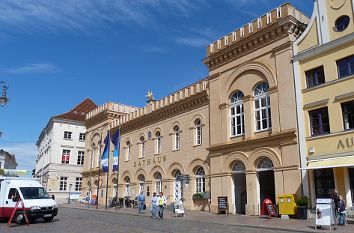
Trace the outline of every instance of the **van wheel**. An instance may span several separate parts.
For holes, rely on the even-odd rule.
[[[23,224],[24,222],[24,216],[21,212],[20,214],[17,214],[15,218],[15,222],[18,224]]]
[[[48,222],[52,221],[54,217],[47,217],[43,218],[45,222]]]

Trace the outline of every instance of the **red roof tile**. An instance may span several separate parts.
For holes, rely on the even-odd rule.
[[[85,120],[86,113],[96,108],[97,106],[91,99],[87,98],[79,104],[70,111],[66,113],[59,115],[53,117],[53,118],[57,118],[71,120],[80,121],[84,122]]]

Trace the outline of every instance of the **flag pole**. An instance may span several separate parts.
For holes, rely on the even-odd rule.
[[[106,183],[106,189],[105,204],[105,210],[107,210],[107,205],[108,191],[109,175],[109,170],[110,166],[109,162],[110,148],[111,139],[110,132],[111,129],[109,125],[109,129],[107,133],[108,133],[108,151],[107,149],[108,155],[108,169],[106,175],[107,176]]]
[[[119,166],[120,150],[120,132],[119,133],[119,139],[118,137],[119,142],[117,150],[118,150],[118,161],[116,173],[117,173],[116,179],[117,181],[116,195],[117,201],[119,201],[118,198],[118,192],[119,176]],[[120,131],[120,128],[118,126],[118,130]]]

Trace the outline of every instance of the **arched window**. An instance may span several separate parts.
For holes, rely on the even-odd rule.
[[[144,157],[145,149],[145,140],[143,136],[141,136],[140,139],[140,154],[139,158],[143,158]]]
[[[233,166],[232,168],[232,172],[244,172],[246,169],[244,163],[241,161],[236,161]]]
[[[201,145],[202,143],[202,124],[200,119],[196,119],[194,123],[195,127],[195,145]]]
[[[259,83],[255,88],[254,92],[255,110],[256,131],[265,130],[271,128],[271,117],[270,100],[270,96],[268,90],[268,84],[263,82],[264,83]]]
[[[125,157],[125,161],[129,161],[130,159],[131,148],[131,144],[130,141],[127,141],[126,144]]]
[[[161,134],[158,130],[155,134],[156,140],[156,147],[155,152],[156,154],[160,154],[161,152]]]
[[[175,125],[173,129],[174,133],[174,148],[172,149],[176,150],[179,150],[180,148],[180,129],[178,125],[176,125],[176,127]]]
[[[162,192],[162,176],[160,172],[156,172],[158,173],[155,173],[154,178],[155,176],[155,189],[156,193]]]
[[[130,189],[130,179],[127,175],[124,179],[125,183],[125,196],[130,196],[130,192],[131,194]]]
[[[142,191],[144,191],[145,178],[144,175],[139,175],[138,179],[139,181],[139,192]]]
[[[196,174],[196,192],[205,192],[205,173],[203,167],[199,167],[196,171],[195,176]]]
[[[273,168],[274,167],[272,162],[269,158],[265,157],[263,157],[258,161],[257,165],[257,169],[262,170],[269,170]]]
[[[241,91],[237,91],[232,95],[230,100],[231,106],[231,118],[230,116],[231,122],[231,136],[238,136],[244,134],[244,118],[243,99],[244,95]]]
[[[179,171],[178,169],[173,172],[175,173],[173,173],[175,178],[178,179],[176,178],[181,176],[181,174],[180,169]]]

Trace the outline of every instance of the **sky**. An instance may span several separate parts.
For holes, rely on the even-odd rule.
[[[0,0],[0,80],[8,84],[7,96],[11,100],[4,107],[0,108],[0,148],[16,155],[18,165],[17,169],[34,169],[37,152],[36,143],[41,131],[52,116],[67,112],[86,98],[90,98],[98,105],[111,101],[139,107],[144,106],[148,89],[154,93],[155,99],[159,99],[194,82],[208,76],[208,71],[202,60],[206,54],[206,48],[210,43],[284,3],[280,0],[89,0]],[[313,0],[287,0],[293,5],[310,17],[312,12]]]

